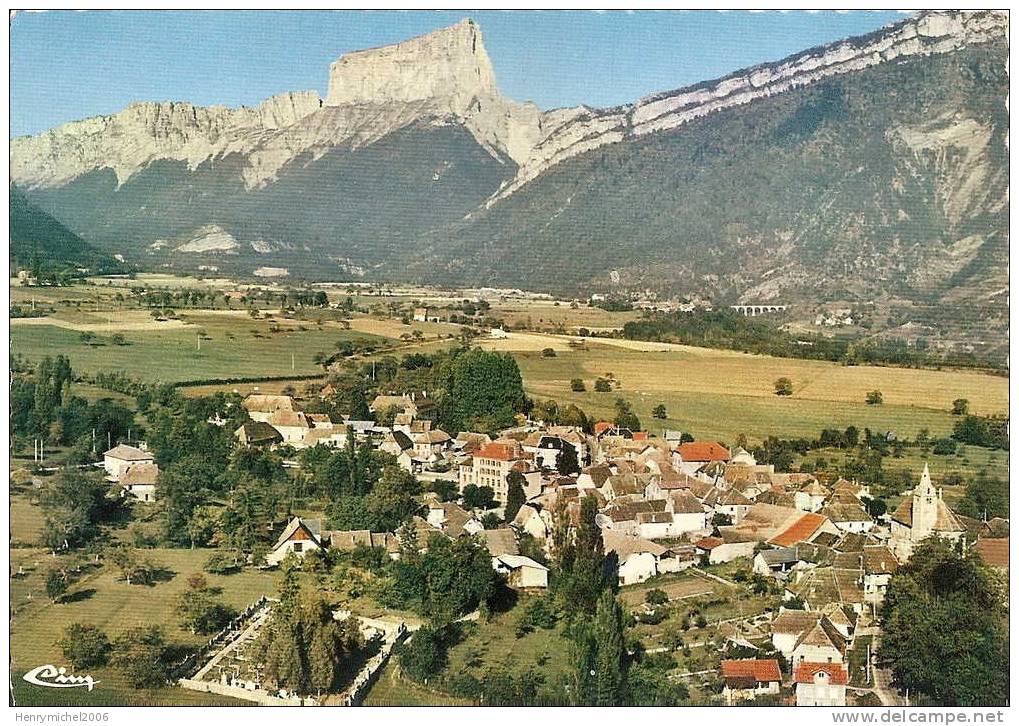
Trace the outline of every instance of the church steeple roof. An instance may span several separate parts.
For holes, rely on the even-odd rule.
[[[914,496],[918,497],[937,496],[937,492],[933,486],[932,483],[928,465],[926,462],[919,483],[914,492]]]

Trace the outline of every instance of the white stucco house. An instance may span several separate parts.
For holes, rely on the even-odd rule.
[[[508,585],[515,589],[540,588],[548,588],[548,568],[532,559],[522,555],[502,554],[492,557],[492,566],[496,571],[506,575]]]
[[[110,480],[119,481],[124,472],[131,466],[143,464],[155,464],[154,456],[141,445],[137,447],[124,444],[119,444],[104,453],[103,466]]]
[[[288,555],[293,554],[298,557],[302,557],[312,550],[322,549],[320,538],[320,522],[316,520],[306,520],[295,516],[284,529],[266,557],[267,564],[276,566]]]

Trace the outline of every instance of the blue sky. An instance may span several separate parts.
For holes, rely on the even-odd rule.
[[[345,52],[395,42],[472,17],[480,24],[501,92],[517,101],[531,100],[543,108],[574,105],[609,106],[629,102],[647,94],[710,79],[754,63],[778,59],[811,46],[870,31],[906,16],[891,12],[672,12],[666,11],[610,12],[386,11],[364,12],[320,11],[93,11],[19,14],[11,24],[11,136],[36,133],[68,121],[116,112],[134,100],[185,100],[201,105],[253,105],[278,92],[315,89],[325,96],[329,64]]]

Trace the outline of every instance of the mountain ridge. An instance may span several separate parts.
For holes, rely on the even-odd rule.
[[[773,300],[814,305],[828,301],[881,307],[878,326],[893,327],[916,317],[990,339],[1007,325],[1007,167],[1007,18],[993,13],[935,12],[908,18],[883,29],[608,110],[581,107],[544,111],[499,96],[479,28],[471,22],[334,62],[330,95],[295,94],[252,109],[132,106],[134,130],[155,137],[171,154],[127,142],[114,122],[93,122],[94,132],[82,141],[50,132],[34,141],[45,153],[27,153],[26,141],[12,146],[12,176],[40,181],[26,191],[32,201],[85,239],[142,267],[187,271],[207,264],[241,277],[266,264],[289,268],[292,278],[397,280],[527,288],[577,297],[593,291],[698,296],[723,304]],[[57,156],[83,152],[93,158],[89,170],[65,182]],[[420,70],[438,68],[425,92],[419,86]],[[390,82],[384,102],[372,103],[382,82]]]
[[[863,36],[836,41],[683,88],[653,93],[632,103],[606,109],[583,106],[542,111],[532,103],[520,103],[504,98],[498,91],[480,29],[471,19],[399,43],[347,53],[330,66],[329,90],[324,100],[314,91],[279,93],[253,108],[201,107],[178,101],[133,103],[120,113],[67,123],[38,135],[12,139],[11,170],[13,180],[25,189],[56,186],[111,162],[120,184],[155,159],[184,159],[192,169],[202,162],[236,153],[248,158],[241,174],[248,189],[271,184],[282,167],[304,153],[320,155],[333,146],[368,144],[401,127],[427,117],[458,119],[496,159],[510,157],[518,166],[515,177],[487,202],[489,206],[563,160],[611,142],[676,127],[702,115],[842,73],[907,56],[942,53],[998,37],[1007,29],[1007,17],[995,12],[923,12]],[[112,148],[91,142],[104,135],[117,141]],[[324,113],[328,107],[348,109],[340,116]]]

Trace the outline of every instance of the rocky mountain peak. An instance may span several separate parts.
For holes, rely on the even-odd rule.
[[[465,19],[455,25],[391,45],[348,53],[331,65],[326,105],[411,103],[435,101],[455,115],[463,115],[470,111],[478,98],[497,96],[493,70],[478,26],[471,19]]]

